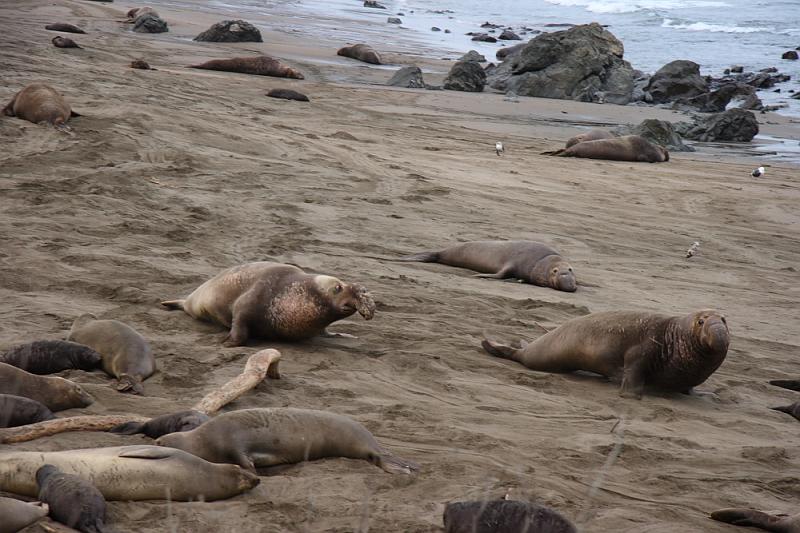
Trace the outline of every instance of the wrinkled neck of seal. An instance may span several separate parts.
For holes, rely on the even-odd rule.
[[[698,318],[694,313],[685,317],[671,317],[667,322],[664,335],[665,343],[661,361],[663,367],[686,372],[696,376],[702,382],[719,367],[726,355],[728,346],[727,331],[723,335],[712,328],[727,327],[722,323],[716,325],[717,317],[706,317],[703,324],[695,324]],[[715,321],[709,324],[705,321]]]

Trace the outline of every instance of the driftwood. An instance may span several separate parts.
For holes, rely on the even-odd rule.
[[[256,386],[267,377],[279,379],[278,363],[281,357],[280,351],[272,349],[264,349],[250,356],[241,374],[207,395],[192,408],[211,415]],[[28,441],[68,431],[107,431],[120,424],[128,422],[146,422],[151,418],[138,415],[88,415],[55,419],[17,427],[0,429],[0,444],[5,444]]]

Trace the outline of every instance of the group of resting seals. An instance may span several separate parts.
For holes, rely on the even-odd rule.
[[[601,130],[592,130],[572,137],[567,141],[564,149],[542,153],[545,155],[554,155],[562,157],[571,157],[595,159],[653,163],[669,161],[669,152],[665,148],[653,143],[638,135],[616,136],[610,132]]]

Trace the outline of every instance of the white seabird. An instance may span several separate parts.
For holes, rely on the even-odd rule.
[[[764,175],[765,173],[765,169],[762,165],[756,169],[752,171],[751,175],[754,177],[760,177]]]
[[[496,141],[495,147],[497,155],[499,156],[504,152],[504,148],[503,143],[498,141],[497,143]]]

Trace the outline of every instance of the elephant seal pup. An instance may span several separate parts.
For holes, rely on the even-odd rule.
[[[85,407],[93,403],[93,398],[78,384],[62,378],[53,376],[38,376],[4,363],[0,363],[0,394],[16,395],[38,401],[53,412],[72,408]]]
[[[304,94],[290,89],[280,88],[276,88],[278,89],[273,89],[268,92],[267,95],[269,97],[288,100],[293,100],[297,101],[308,102],[309,98]]]
[[[88,346],[102,355],[101,366],[106,373],[118,379],[117,390],[121,392],[130,392],[136,394],[144,394],[142,381],[153,374],[156,369],[155,359],[149,345],[142,335],[125,323],[114,320],[97,320],[94,315],[84,314],[74,321],[67,339]]]
[[[0,533],[16,533],[48,515],[49,510],[47,506],[41,504],[24,502],[16,499],[4,497],[0,497],[0,525]]]
[[[39,488],[38,499],[48,505],[50,517],[69,527],[88,533],[102,533],[106,531],[105,523],[107,506],[105,500],[99,490],[87,481],[75,475],[62,473],[56,466],[46,464],[38,469],[36,473],[36,481]]]
[[[275,77],[298,79],[304,79],[303,74],[278,60],[268,56],[260,56],[256,57],[242,57],[236,58],[211,60],[201,64],[189,66],[188,68],[214,70]]]
[[[556,155],[562,157],[571,157],[607,160],[654,163],[659,162],[669,161],[669,152],[664,148],[636,135],[629,135],[615,138],[595,140],[580,142],[565,149],[552,152],[545,152],[546,155]]]
[[[351,418],[325,411],[291,408],[257,408],[232,411],[219,415],[192,431],[165,435],[156,440],[156,444],[184,450],[214,463],[233,463],[253,472],[257,468],[296,463],[328,457],[343,457],[366,460],[390,473],[410,474],[419,470],[418,464],[394,456],[382,448],[366,428]]]
[[[44,26],[46,30],[63,32],[81,34],[86,34],[86,32],[80,28],[74,25],[66,23],[55,23]]]
[[[577,533],[577,529],[572,523],[557,512],[550,508],[539,504],[508,500],[500,500],[488,501],[471,501],[450,503],[446,504],[443,517],[445,533],[494,533],[498,532],[529,533]]]
[[[169,414],[167,414],[155,417],[144,423],[134,422],[129,422],[116,426],[110,430],[114,433],[130,435],[140,433],[144,434],[148,437],[155,439],[163,435],[176,432],[184,432],[192,430],[211,419],[207,414],[193,410],[187,410]]]
[[[60,48],[75,48],[82,49],[82,47],[77,44],[72,39],[59,36],[55,36],[51,41],[55,47]]]
[[[56,126],[64,125],[70,117],[81,116],[72,110],[62,95],[50,86],[43,84],[30,84],[18,92],[4,108],[2,113],[8,116],[17,117],[37,124],[46,123]]]
[[[609,131],[593,129],[587,132],[576,135],[567,140],[565,148],[569,148],[578,143],[589,141],[615,138],[618,137]]]
[[[725,318],[718,311],[702,310],[683,316],[669,316],[651,313],[628,311],[600,312],[572,319],[529,344],[517,348],[485,340],[481,344],[490,355],[516,361],[531,369],[546,372],[562,373],[583,370],[622,380],[620,396],[641,398],[645,384],[664,390],[689,393],[691,389],[705,381],[725,360],[729,343],[729,332]]]
[[[320,335],[342,335],[328,333],[325,327],[358,311],[368,321],[374,316],[375,303],[363,285],[345,283],[331,276],[307,274],[297,267],[273,262],[254,262],[227,269],[201,285],[184,300],[163,301],[162,305],[170,309],[181,309],[196,319],[215,322],[231,329],[224,343],[230,346],[244,345],[249,338],[298,340]]]
[[[68,341],[58,340],[42,340],[12,347],[0,356],[0,362],[11,365],[31,373],[40,375],[56,373],[68,369],[93,370],[100,364],[102,356],[88,346]]]
[[[337,55],[354,59],[368,63],[378,65],[382,64],[380,54],[367,44],[357,44],[355,45],[342,47],[337,51]]]
[[[235,465],[214,464],[181,450],[149,445],[114,447],[70,450],[52,452],[28,451],[0,451],[0,490],[32,497],[37,495],[36,473],[44,464],[51,464],[63,472],[79,476],[97,487],[106,500],[117,501],[133,501],[170,499],[174,501],[191,501],[203,498],[208,501],[230,498],[258,485],[259,477]]]
[[[485,273],[475,276],[494,279],[515,278],[537,285],[573,293],[578,288],[572,266],[554,249],[542,243],[531,241],[474,241],[460,244],[435,252],[425,252],[401,259],[407,261],[434,262],[473,270]]]
[[[739,526],[758,528],[767,531],[779,533],[800,533],[800,514],[791,515],[773,515],[760,511],[741,508],[726,508],[711,513],[710,517],[715,520]]]
[[[7,428],[20,426],[53,419],[55,418],[52,412],[43,404],[35,400],[19,396],[6,394],[0,394],[0,428]]]

